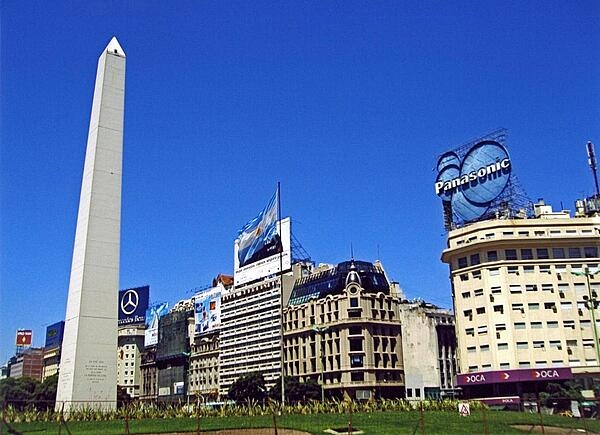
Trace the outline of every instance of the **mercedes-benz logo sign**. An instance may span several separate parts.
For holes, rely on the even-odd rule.
[[[123,296],[120,304],[122,312],[127,315],[134,313],[137,308],[139,301],[139,296],[136,291],[132,289],[127,291]]]

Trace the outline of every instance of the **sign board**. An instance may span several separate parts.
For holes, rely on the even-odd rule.
[[[458,410],[460,415],[464,417],[470,416],[471,415],[470,410],[470,404],[467,402],[459,402],[458,405]]]
[[[234,285],[238,286],[252,281],[261,279],[279,273],[282,266],[284,271],[291,268],[291,244],[290,217],[274,222],[277,230],[275,237],[272,241],[263,246],[262,253],[275,252],[273,254],[263,257],[259,256],[254,256],[249,259],[244,260],[244,256],[240,255],[241,239],[236,239],[234,246]],[[245,241],[244,243],[253,243]]]
[[[46,331],[45,344],[45,348],[57,347],[61,345],[63,337],[65,321],[61,321],[47,327]]]
[[[149,296],[149,286],[142,286],[144,287],[133,288],[119,291],[119,303],[118,324],[119,326],[145,323],[145,316],[148,308]]]
[[[32,330],[18,330],[16,334],[16,346],[23,347],[27,346],[31,346],[32,342]]]
[[[168,303],[160,303],[152,306],[148,308],[145,316],[146,322],[144,345],[147,347],[156,345],[158,343],[159,325],[159,319],[168,313]]]
[[[502,194],[509,182],[511,176],[512,166],[507,150],[499,141],[490,139],[482,139],[473,144],[465,151],[458,150],[446,152],[439,157],[437,164],[438,175],[434,183],[435,194],[439,196],[444,204],[444,209],[450,209],[452,216],[465,223],[474,221],[482,217],[491,211],[494,201]]]
[[[219,328],[221,323],[221,287],[217,286],[212,288],[201,291],[193,297],[194,305],[195,333],[199,334],[211,331]]]
[[[517,382],[536,381],[557,380],[572,379],[573,377],[570,367],[558,367],[556,368],[547,368],[521,369],[497,371],[477,372],[462,374],[457,374],[457,386],[464,386],[497,383],[506,383]]]

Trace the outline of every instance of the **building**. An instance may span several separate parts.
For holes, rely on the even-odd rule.
[[[600,373],[600,351],[598,339],[600,276],[598,272],[600,243],[600,216],[593,208],[594,201],[578,202],[576,217],[571,217],[568,211],[555,212],[542,201],[535,204],[531,218],[498,218],[475,222],[449,231],[447,245],[441,260],[449,265],[456,319],[459,368],[458,383],[469,397],[510,396],[543,391],[547,382]]]
[[[231,289],[233,285],[233,276],[220,274],[213,280],[212,287],[201,291],[194,296],[194,310],[195,316],[194,329],[190,335],[190,344],[191,350],[189,367],[188,394],[206,402],[219,400],[219,363],[221,316],[221,295]]]
[[[286,272],[283,277],[279,275],[264,278],[232,289],[222,294],[219,364],[219,387],[221,396],[225,396],[230,386],[241,376],[249,373],[258,372],[262,373],[268,387],[271,388],[281,376],[281,323],[282,297],[285,301],[290,293],[293,278],[291,272]]]
[[[65,321],[60,321],[47,327],[46,331],[45,344],[43,352],[43,367],[42,380],[45,380],[49,377],[58,373],[61,356],[61,350]]]
[[[406,398],[415,400],[454,397],[458,392],[454,385],[457,367],[456,362],[456,338],[454,328],[454,315],[449,311],[438,307],[432,304],[417,300],[412,302],[404,301],[399,305],[399,317],[402,327],[402,345],[404,357],[404,363]]]
[[[310,379],[320,382],[324,397],[342,397],[345,392],[358,399],[404,396],[404,372],[402,346],[402,332],[399,316],[400,300],[391,293],[389,283],[379,261],[374,264],[352,260],[334,266],[322,265],[313,271],[300,264],[294,266],[296,279],[288,304],[284,309],[284,338],[286,375],[295,377],[302,381]]]
[[[43,365],[43,355],[44,353],[43,348],[27,348],[12,358],[9,362],[9,378],[18,378],[27,377],[42,381]]]
[[[145,349],[140,356],[140,365],[141,389],[139,399],[152,402],[157,400],[158,396],[158,372],[156,360],[156,346],[154,345]]]
[[[190,330],[193,326],[193,305],[191,300],[185,300],[179,302],[169,313],[159,320],[159,338],[156,347],[156,356],[157,384],[158,400],[170,402],[186,400],[190,349]]]
[[[131,324],[127,325],[119,326],[118,333],[117,360],[117,386],[125,391],[132,397],[139,397],[141,394],[142,377],[140,368],[141,366],[141,356],[144,350],[144,342],[145,324]]]

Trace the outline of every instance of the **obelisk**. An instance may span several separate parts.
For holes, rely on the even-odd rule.
[[[116,409],[117,327],[120,248],[120,224],[125,70],[125,53],[114,36],[99,58],[89,128],[73,253],[57,392],[56,409],[64,408],[67,412],[75,408]]]

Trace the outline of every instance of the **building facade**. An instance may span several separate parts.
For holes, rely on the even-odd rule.
[[[311,379],[320,383],[324,397],[342,397],[345,392],[358,399],[366,399],[378,397],[404,397],[404,377],[401,326],[399,319],[399,299],[390,294],[390,285],[380,264],[356,261],[349,261],[333,266],[324,265],[308,273],[300,273],[284,312],[285,374],[305,382]]]
[[[141,364],[141,356],[144,350],[144,335],[145,327],[143,323],[136,325],[131,325],[119,326],[118,333],[117,362],[117,386],[125,391],[132,397],[139,397],[141,394],[142,377],[140,368]]]
[[[600,277],[598,273],[600,241],[600,216],[578,212],[575,218],[565,211],[553,212],[551,207],[541,202],[535,204],[532,219],[494,219],[478,222],[450,231],[448,235],[448,244],[442,255],[442,260],[449,265],[456,319],[459,368],[458,382],[471,396],[518,394],[535,391],[545,386],[536,383],[570,378],[580,373],[599,373],[598,323],[600,312],[597,308],[597,298],[600,293]]]
[[[402,327],[402,343],[404,359],[406,398],[410,400],[435,399],[454,397],[458,392],[454,384],[457,369],[456,352],[457,347],[454,326],[454,317],[451,312],[424,301],[403,301],[399,307],[399,316]]]

